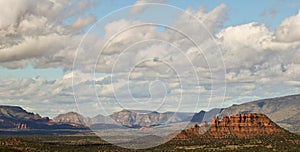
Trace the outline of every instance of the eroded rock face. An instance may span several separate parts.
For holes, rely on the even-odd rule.
[[[81,115],[77,113],[73,112],[68,112],[70,113],[61,114],[54,118],[53,117],[53,122],[59,123],[63,123],[70,124],[74,126],[88,126],[89,124],[89,119],[84,117]]]
[[[177,122],[179,122],[189,120],[188,118],[192,116],[194,114],[188,114],[190,113],[185,114],[170,112],[161,113],[157,112],[152,112],[144,113],[126,110],[123,110],[119,112],[115,112],[109,116],[116,122],[124,126],[131,127],[137,127],[135,128],[145,127],[154,126],[166,123]]]
[[[261,113],[265,114],[273,121],[281,127],[295,133],[300,133],[300,94],[296,94],[298,95],[293,95],[281,97],[272,98],[259,100],[245,103],[238,105],[234,105],[223,109],[220,114],[220,117],[228,115],[231,115],[247,113]]]
[[[174,139],[177,140],[187,140],[195,138],[204,138],[209,137],[216,138],[239,137],[237,138],[248,137],[252,137],[268,135],[277,135],[287,133],[287,131],[281,128],[269,119],[266,115],[262,114],[251,113],[249,114],[239,114],[231,116],[226,116],[220,121],[217,116],[213,118],[210,128],[206,132],[202,134],[201,129],[208,125],[206,124],[199,126],[195,124],[194,128],[187,129],[180,132]]]
[[[156,125],[162,123],[162,122],[167,121],[167,117],[159,113],[155,112],[154,112],[147,114],[140,113],[127,110],[121,110],[123,111],[113,113],[110,117],[117,122],[125,126],[131,127],[147,126]]]
[[[24,129],[73,129],[78,128],[78,127],[68,123],[63,123],[64,118],[60,119],[61,123],[57,123],[53,120],[51,120],[47,117],[42,117],[38,114],[35,114],[31,112],[28,112],[22,108],[17,106],[1,106],[0,104],[0,128],[3,129],[13,129],[11,128],[23,130]],[[80,128],[84,128],[85,127],[79,126]],[[70,119],[67,121],[71,121]]]
[[[266,115],[262,114],[251,113],[249,114],[239,114],[231,116],[230,117],[226,116],[220,121],[219,122],[218,117],[215,117],[212,122],[212,126],[211,127],[206,134],[209,134],[214,136],[215,137],[222,137],[233,136],[242,137],[257,136],[267,134],[278,134],[283,133],[286,131],[275,124]]]
[[[174,137],[173,140],[192,140],[196,138],[201,138],[205,137],[204,134],[210,129],[210,125],[205,122],[203,124],[199,126],[198,124],[194,124],[194,127],[192,128],[187,129],[183,130]]]
[[[199,125],[196,124],[195,123],[193,128],[185,129],[187,130],[182,130],[174,139],[184,140],[188,140],[192,138],[199,137],[200,137],[200,134],[199,129],[200,129]]]
[[[33,120],[31,119],[35,120],[42,119],[42,117],[40,115],[29,112],[28,112],[20,107],[16,106],[4,106],[0,105],[0,116],[10,118],[22,119],[27,120]]]
[[[40,124],[49,122],[49,118],[47,117],[42,118],[39,114],[35,114],[31,112],[28,112],[20,107],[16,106],[1,106],[0,104],[0,128],[10,128],[25,129],[34,127],[37,123]]]

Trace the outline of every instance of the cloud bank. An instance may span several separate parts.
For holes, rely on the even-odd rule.
[[[80,112],[90,115],[103,112],[100,104],[107,104],[107,113],[120,110],[120,106],[140,108],[157,109],[164,111],[173,111],[183,102],[180,110],[188,112],[195,103],[194,100],[200,96],[200,106],[204,109],[208,107],[220,107],[264,97],[297,93],[300,85],[300,39],[299,35],[300,12],[283,20],[279,27],[273,30],[261,23],[255,22],[235,26],[223,27],[224,21],[229,18],[225,3],[208,12],[202,6],[198,9],[187,8],[182,14],[176,14],[170,24],[200,42],[201,53],[188,38],[174,30],[150,25],[145,21],[137,19],[120,19],[106,22],[103,26],[103,33],[91,32],[84,36],[87,27],[97,23],[96,16],[85,13],[96,4],[92,1],[57,1],[53,0],[41,1],[36,0],[24,1],[13,0],[0,2],[4,9],[0,10],[0,65],[7,68],[21,68],[31,63],[37,68],[62,67],[66,70],[71,70],[73,66],[73,61],[76,56],[76,65],[73,73],[69,73],[65,77],[52,81],[48,81],[42,78],[1,78],[1,104],[10,104],[21,105],[39,113],[52,116],[62,112],[75,111],[73,88],[76,91],[77,105],[89,110]],[[136,6],[129,10],[129,14],[140,14],[151,8],[139,7],[143,1],[136,1]],[[222,53],[223,58],[214,58],[219,49]],[[224,95],[224,86],[223,75],[227,86],[226,98]],[[100,49],[109,42],[98,59]],[[92,75],[94,71],[102,75],[96,77]],[[199,28],[199,21],[206,28]],[[85,41],[77,48],[84,37]],[[117,102],[116,97],[123,100]],[[58,105],[63,108],[57,110]]]

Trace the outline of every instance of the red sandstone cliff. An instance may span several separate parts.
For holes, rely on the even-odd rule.
[[[243,137],[247,137],[264,135],[279,134],[286,132],[285,130],[281,128],[269,119],[266,115],[262,114],[251,113],[249,114],[239,114],[231,116],[230,117],[226,116],[220,121],[219,122],[218,117],[215,117],[212,122],[211,128],[204,134],[209,135],[211,135],[215,137],[226,137],[230,136]]]
[[[225,116],[220,122],[218,118],[218,117],[213,118],[213,120],[210,127],[206,132],[202,134],[201,131],[206,126],[200,126],[200,127],[196,124],[195,123],[194,128],[187,129],[180,132],[174,139],[177,140],[187,140],[195,138],[203,138],[208,137],[217,138],[236,137],[240,138],[245,137],[251,137],[267,135],[276,135],[285,133],[288,132],[278,126],[267,117],[266,115],[262,114],[250,113],[252,114],[239,114],[231,116]]]

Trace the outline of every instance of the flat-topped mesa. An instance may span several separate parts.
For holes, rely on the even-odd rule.
[[[213,118],[211,127],[206,134],[209,134],[214,136],[215,137],[227,137],[232,136],[243,137],[258,136],[268,134],[278,134],[283,133],[286,131],[278,126],[273,122],[265,115],[263,114],[251,113],[249,114],[239,114],[228,117],[228,116],[223,117],[223,118],[220,122],[218,118],[218,117]]]
[[[289,132],[283,129],[278,126],[273,122],[264,114],[251,113],[249,114],[238,114],[231,116],[224,116],[220,122],[218,116],[212,118],[211,126],[205,123],[199,127],[196,123],[193,128],[183,130],[172,139],[174,140],[187,140],[191,141],[195,140],[205,140],[211,138],[250,138],[262,136],[270,137],[270,135],[279,136],[289,134]],[[204,128],[208,128],[207,130]]]

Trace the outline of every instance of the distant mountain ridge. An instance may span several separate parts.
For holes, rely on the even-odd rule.
[[[56,128],[62,127],[69,128],[67,127],[80,128],[89,127],[101,129],[102,128],[114,128],[125,127],[138,128],[156,126],[165,123],[177,123],[189,121],[195,123],[204,123],[204,121],[211,122],[212,118],[217,115],[221,118],[229,115],[253,113],[261,113],[266,115],[278,125],[292,132],[300,133],[300,95],[292,95],[281,97],[273,98],[254,101],[238,105],[234,105],[227,108],[217,108],[207,111],[201,111],[195,114],[191,113],[177,112],[168,112],[160,113],[155,111],[139,110],[124,110],[117,112],[115,112],[108,116],[104,116],[100,114],[92,118],[81,116],[83,115],[73,112],[69,112],[65,114],[61,114],[53,118],[52,120],[47,117],[43,118],[40,115],[28,112],[20,107],[14,106],[0,106],[0,128],[15,128],[19,127],[22,128],[22,124],[26,124],[26,128]]]
[[[20,107],[16,106],[1,106],[0,104],[0,116],[4,116],[9,118],[10,116],[10,118],[23,119],[28,120],[32,119],[36,120],[39,119],[44,119],[40,116],[39,114],[35,114],[31,112],[28,112]],[[47,118],[48,117],[44,118],[45,119],[49,119]]]
[[[170,112],[168,112],[160,113],[155,111],[147,113],[141,113],[127,110],[123,110],[119,112],[115,112],[108,117],[110,117],[117,122],[124,126],[133,127],[134,127],[154,126],[166,123],[173,123],[178,122],[189,121],[191,116],[193,116],[193,113]]]
[[[38,114],[33,114],[35,113],[28,112],[20,107],[16,106],[0,106],[0,128],[7,128],[30,129],[76,129],[76,127],[74,127],[68,124],[59,124],[55,123],[52,121],[47,117],[42,117]]]
[[[272,120],[280,126],[292,132],[300,133],[300,95],[292,95],[288,96],[273,98],[259,100],[241,104],[239,105],[234,105],[227,108],[217,108],[207,111],[201,111],[195,114],[187,113],[177,113],[171,112],[161,113],[142,110],[124,110],[117,112],[115,112],[108,117],[101,115],[91,118],[84,118],[84,122],[88,122],[90,124],[103,124],[104,122],[110,124],[119,124],[128,127],[138,127],[158,125],[168,120],[168,123],[174,123],[186,121],[189,121],[197,123],[202,123],[205,121],[210,122],[215,115],[219,115],[220,118],[223,118],[224,116],[238,114],[255,113],[259,113],[266,114]]]
[[[60,114],[52,119],[54,122],[59,123],[65,123],[69,124],[73,126],[88,126],[90,122],[90,119],[86,118],[80,114],[79,114],[75,112],[67,112],[69,113],[61,114]]]
[[[86,117],[74,112],[70,112],[63,114],[58,115],[57,117],[53,118],[53,121],[59,123],[66,123],[71,124],[74,126],[78,126],[82,125],[85,126],[89,126],[93,125],[94,126],[97,124],[112,124],[124,126],[132,128],[136,128],[154,126],[162,124],[167,122],[168,123],[173,123],[178,122],[189,121],[190,119],[193,115],[193,113],[171,112],[167,112],[161,113],[154,111],[149,111],[131,110],[127,110],[123,110],[118,112],[115,112],[108,116],[104,116],[100,114],[92,118]]]

